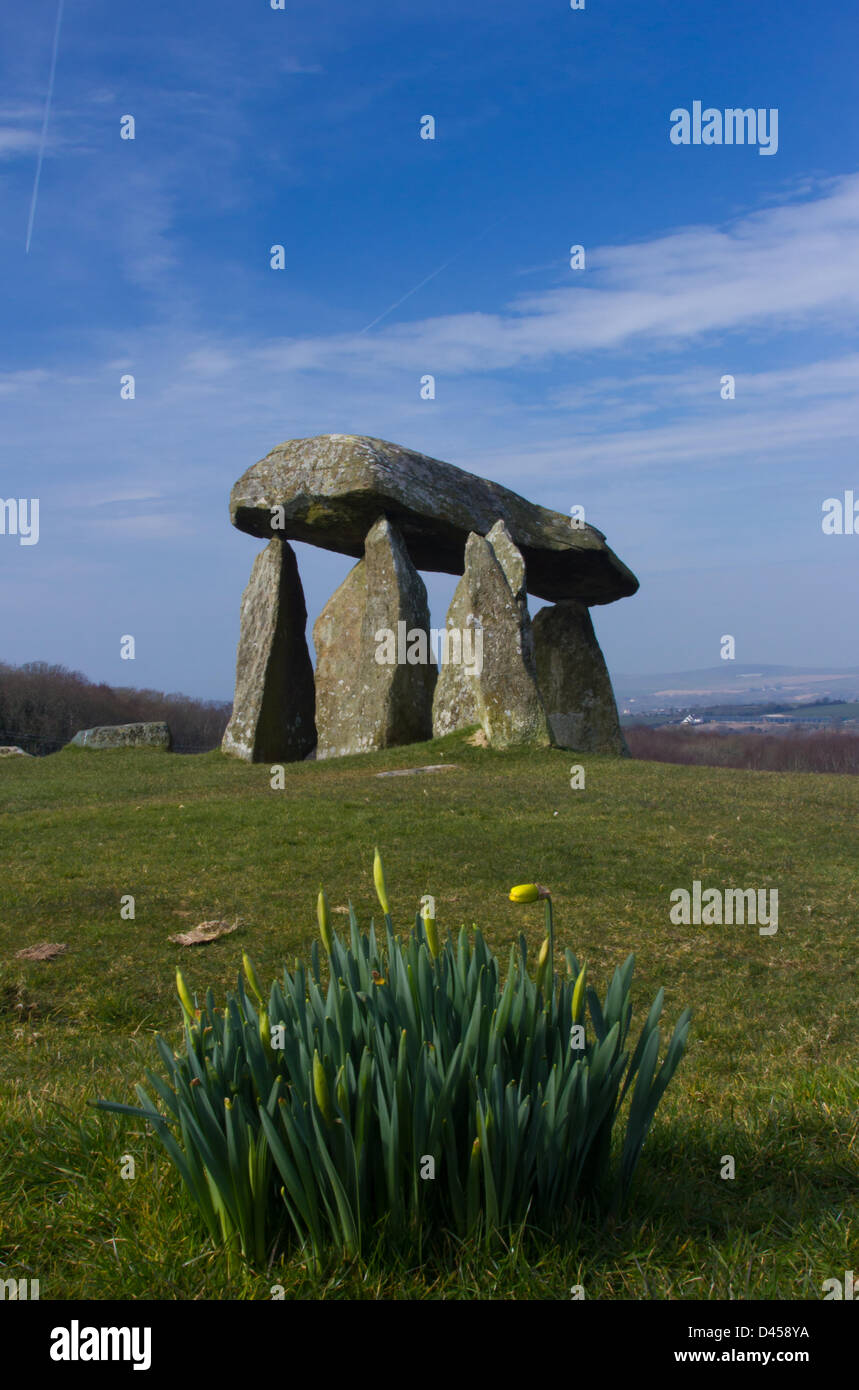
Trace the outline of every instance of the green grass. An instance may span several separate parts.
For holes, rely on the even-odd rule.
[[[0,767],[0,833],[3,848],[0,937],[0,1277],[39,1277],[42,1298],[265,1298],[276,1283],[291,1297],[564,1297],[579,1283],[588,1298],[820,1298],[822,1281],[856,1267],[859,1224],[859,1038],[857,1030],[855,831],[859,785],[849,777],[744,772],[565,754],[478,750],[457,736],[382,754],[286,767],[286,790],[271,790],[269,769],[221,757],[70,749],[45,760],[10,759]],[[600,992],[630,949],[637,955],[634,1028],[661,983],[670,1021],[688,1004],[694,1015],[687,1053],[656,1115],[626,1216],[608,1230],[587,1219],[561,1244],[527,1231],[494,1250],[442,1240],[410,1266],[380,1255],[313,1271],[296,1255],[265,1271],[231,1271],[203,1237],[186,1194],[155,1139],[134,1122],[91,1111],[96,1095],[136,1103],[133,1086],[155,1062],[154,1030],[179,1043],[176,965],[194,990],[232,988],[245,947],[265,980],[311,947],[320,880],[334,909],[353,899],[362,925],[379,912],[371,879],[375,843],[383,850],[394,922],[408,928],[424,892],[435,895],[440,929],[478,922],[503,960],[520,929],[535,949],[542,938],[543,911],[507,902],[510,885],[535,880],[552,888],[558,944],[586,958]],[[761,938],[754,926],[678,927],[669,923],[669,891],[698,879],[706,886],[779,888],[779,933]],[[181,948],[166,938],[205,919],[239,917],[239,931],[205,947]],[[45,940],[67,943],[67,954],[42,964],[15,959],[16,949]],[[378,779],[380,770],[454,761],[457,771]],[[586,790],[569,789],[572,762],[586,768]],[[121,895],[136,896],[136,920],[120,919]],[[736,1180],[718,1176],[724,1153],[736,1158]],[[119,1176],[124,1153],[137,1161],[134,1180]]]
[[[851,702],[840,702],[836,704],[819,704],[799,705],[790,712],[803,717],[827,719],[834,723],[847,719],[859,719],[859,702],[853,701]]]

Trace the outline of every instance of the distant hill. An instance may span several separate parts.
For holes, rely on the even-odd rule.
[[[688,671],[642,675],[613,674],[612,678],[619,708],[628,713],[665,708],[706,706],[714,704],[796,704],[818,702],[823,699],[848,700],[859,696],[859,668],[806,668],[783,665],[754,665],[726,661],[715,667]]]
[[[202,752],[219,746],[231,709],[230,703],[198,700],[179,694],[92,683],[82,673],[36,661],[17,667],[0,662],[0,745],[15,745],[32,754],[49,754],[66,745],[77,731],[98,725],[166,720],[173,736],[174,752]]]

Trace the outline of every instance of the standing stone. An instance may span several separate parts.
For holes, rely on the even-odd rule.
[[[470,533],[465,550],[465,570],[452,599],[446,622],[448,648],[453,648],[452,634],[459,632],[462,654],[469,661],[446,660],[439,675],[433,709],[433,733],[437,737],[478,723],[491,747],[501,748],[522,744],[550,746],[552,737],[537,685],[532,636],[526,600],[524,559],[501,521],[496,522],[486,538]]]
[[[302,760],[315,746],[313,671],[305,635],[307,613],[295,555],[288,543],[275,536],[255,560],[241,606],[241,622],[233,712],[222,741],[222,750],[253,762],[287,762]]]
[[[569,599],[540,610],[534,618],[533,627],[538,682],[555,742],[561,747],[584,752],[596,752],[629,755],[621,729],[611,683],[603,655],[597,641],[587,605]]]
[[[314,625],[313,636],[317,655],[316,692],[317,758],[345,756],[429,739],[432,735],[432,698],[438,671],[431,659],[427,591],[411,561],[401,535],[386,517],[380,517],[366,536],[364,554],[329,600]]]

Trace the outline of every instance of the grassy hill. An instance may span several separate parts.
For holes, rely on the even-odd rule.
[[[42,760],[6,759],[0,769],[0,832],[3,844],[0,955],[0,1277],[39,1277],[42,1297],[265,1298],[276,1281],[293,1297],[564,1297],[579,1282],[588,1298],[819,1298],[823,1281],[855,1266],[859,1220],[859,1063],[855,842],[859,789],[856,778],[742,772],[547,752],[492,752],[456,736],[382,754],[286,766],[284,790],[272,790],[269,768],[229,761],[219,753],[188,757],[146,751],[69,750]],[[371,873],[374,843],[383,849],[395,923],[408,929],[423,893],[435,895],[440,929],[479,923],[504,961],[520,929],[539,947],[543,909],[507,902],[510,885],[535,880],[553,889],[558,943],[587,958],[599,991],[631,949],[637,953],[635,1031],[660,983],[666,986],[666,1023],[688,1005],[694,1014],[688,1051],[655,1119],[626,1217],[608,1230],[588,1222],[563,1246],[528,1234],[500,1253],[465,1247],[430,1252],[418,1267],[340,1265],[312,1275],[297,1257],[266,1271],[226,1274],[223,1260],[206,1245],[182,1188],[155,1141],[137,1123],[88,1109],[96,1095],[135,1102],[133,1086],[155,1062],[154,1030],[178,1044],[177,964],[192,990],[231,988],[245,947],[266,981],[309,947],[316,934],[314,902],[321,881],[335,910],[353,901],[363,926],[377,910]],[[779,888],[779,932],[764,938],[751,926],[674,926],[669,919],[669,892],[697,879],[706,887]],[[237,932],[205,947],[181,948],[168,935],[213,918],[241,919]],[[43,963],[16,959],[18,949],[45,941],[67,943],[67,953]],[[444,762],[456,769],[387,779],[380,771]],[[586,769],[586,789],[569,787],[573,762]],[[135,920],[121,920],[120,899],[135,896]],[[136,1157],[136,1178],[120,1177],[123,1154]],[[725,1154],[736,1159],[735,1180],[719,1177]]]

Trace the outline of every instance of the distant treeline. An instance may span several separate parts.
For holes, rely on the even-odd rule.
[[[624,729],[624,735],[633,758],[663,762],[770,771],[840,773],[859,774],[859,734],[828,729],[813,732],[791,729],[771,734],[754,732],[702,732],[689,727],[657,728],[633,726]]]
[[[39,661],[16,667],[0,662],[0,745],[16,744],[29,753],[48,754],[66,745],[78,731],[99,725],[166,720],[172,733],[175,752],[201,752],[218,747],[232,709],[228,703],[195,700],[185,695],[92,683],[81,673]]]

